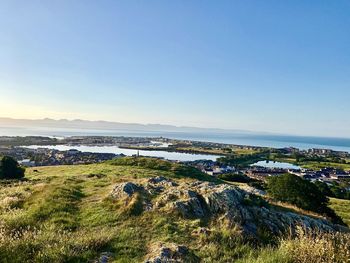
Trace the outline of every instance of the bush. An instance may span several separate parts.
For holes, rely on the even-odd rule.
[[[274,198],[280,201],[289,203],[295,205],[300,208],[322,214],[329,217],[334,223],[340,223],[344,224],[340,218],[336,215],[334,211],[327,206],[328,202],[328,198],[320,191],[316,185],[295,175],[289,174],[283,174],[285,175],[269,177],[267,181],[267,189],[269,194]]]
[[[237,182],[246,183],[250,182],[251,180],[250,178],[242,174],[229,173],[226,173],[218,175],[218,178],[222,180],[233,182]]]
[[[334,197],[334,195],[330,188],[329,187],[326,183],[320,181],[316,181],[315,184],[317,187],[325,196]]]
[[[248,185],[257,189],[264,191],[266,191],[266,186],[265,182],[256,180],[252,180],[252,181],[248,183]]]
[[[25,169],[19,165],[17,161],[11,157],[7,156],[5,156],[1,159],[0,164],[0,179],[20,179],[24,177],[24,173]]]

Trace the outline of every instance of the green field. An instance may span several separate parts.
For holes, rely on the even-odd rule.
[[[89,262],[98,258],[104,251],[110,255],[109,262],[143,262],[153,245],[159,242],[183,244],[191,250],[185,262],[298,262],[294,255],[308,255],[310,249],[301,245],[304,241],[307,246],[313,241],[307,235],[294,239],[283,239],[277,244],[263,242],[259,243],[251,243],[243,238],[234,227],[225,225],[222,221],[212,220],[186,219],[169,211],[149,211],[145,213],[140,210],[140,199],[136,197],[126,205],[124,200],[112,200],[109,194],[116,183],[128,181],[143,182],[148,178],[161,175],[177,181],[209,180],[209,177],[177,164],[143,158],[137,164],[130,158],[125,160],[100,164],[30,168],[26,172],[26,181],[0,181],[0,262]],[[210,234],[193,234],[204,226],[210,229]],[[327,252],[330,257],[333,252]]]
[[[330,198],[330,207],[342,218],[344,222],[350,226],[350,200],[345,200],[333,198]]]

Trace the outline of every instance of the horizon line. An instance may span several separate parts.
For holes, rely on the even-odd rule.
[[[77,119],[70,119],[62,118],[58,119],[46,117],[44,118],[34,118],[36,119],[28,118],[22,118],[4,117],[0,116],[0,120],[5,119],[15,121],[45,121],[45,120],[57,122],[61,121],[72,122],[78,121],[85,122],[91,122],[89,123],[98,122],[103,122],[111,124],[137,125],[144,126],[164,126],[164,127],[168,126],[179,129],[194,129],[211,130],[215,130],[225,132],[241,132],[252,133],[258,135],[262,135],[269,136],[267,135],[282,136],[307,137],[314,138],[323,138],[344,139],[350,139],[350,137],[329,136],[315,135],[311,135],[293,134],[273,132],[259,131],[255,131],[242,129],[228,128],[207,127],[189,126],[179,126],[171,124],[151,123],[139,123],[131,122],[133,123],[115,121],[105,120],[100,120],[102,119],[97,120]]]

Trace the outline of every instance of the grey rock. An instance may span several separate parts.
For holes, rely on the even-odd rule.
[[[185,263],[186,261],[186,256],[187,256],[189,252],[188,247],[175,244],[169,244],[160,243],[153,245],[153,246],[145,262],[146,263]]]
[[[295,229],[299,226],[324,231],[337,231],[342,228],[333,224],[326,220],[313,218],[306,216],[290,212],[282,212],[273,208],[245,204],[245,199],[252,196],[253,194],[232,185],[224,184],[219,185],[211,183],[198,181],[193,183],[182,183],[175,187],[171,187],[162,192],[154,208],[169,207],[177,211],[185,217],[190,218],[203,218],[209,216],[216,217],[223,216],[229,221],[231,225],[237,225],[246,234],[257,238],[258,227],[263,227],[268,230],[273,234],[282,234],[290,229]]]
[[[130,182],[116,185],[110,195],[116,198],[125,197],[129,197],[138,191],[146,194],[157,189],[157,194],[151,198],[146,198],[144,202],[145,211],[161,209],[169,209],[177,212],[186,218],[209,218],[228,221],[229,225],[237,227],[242,233],[255,238],[259,238],[258,231],[260,228],[264,228],[274,235],[278,235],[287,231],[291,230],[292,232],[300,226],[311,229],[316,229],[322,231],[348,231],[348,229],[335,225],[324,219],[311,217],[291,212],[287,212],[279,210],[273,207],[257,205],[254,202],[255,195],[232,185],[224,184],[217,184],[206,182],[197,181],[189,183],[187,182],[176,183],[164,177],[155,177],[150,179],[143,186],[139,186]],[[167,249],[162,252],[166,253]]]
[[[112,253],[108,252],[102,252],[99,257],[99,258],[91,262],[96,263],[108,263],[113,255]]]
[[[136,185],[136,184],[129,182],[125,182],[127,183],[122,183],[115,185],[110,195],[114,198],[131,197],[134,193],[142,190],[142,187]]]

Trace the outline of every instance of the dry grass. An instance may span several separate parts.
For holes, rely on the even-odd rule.
[[[311,232],[298,227],[297,235],[296,238],[286,239],[281,240],[280,249],[286,251],[290,255],[294,262],[301,263],[341,263],[350,262],[350,235],[347,233],[338,233],[340,232],[332,233]]]

